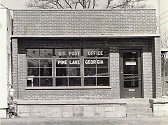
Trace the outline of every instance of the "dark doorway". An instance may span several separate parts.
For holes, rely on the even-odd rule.
[[[120,94],[121,98],[141,98],[142,96],[142,90],[141,73],[141,54],[140,50],[121,50],[120,53]]]

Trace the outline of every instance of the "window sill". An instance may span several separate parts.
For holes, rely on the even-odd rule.
[[[88,86],[82,87],[84,86],[80,87],[72,86],[74,87],[26,87],[25,90],[69,90],[82,89],[80,90],[85,89],[111,89],[111,87],[109,86]]]

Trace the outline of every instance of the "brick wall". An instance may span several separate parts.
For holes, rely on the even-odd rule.
[[[14,10],[13,13],[13,34],[16,35],[103,35],[114,34],[112,35],[119,34],[155,34],[156,32],[156,17],[155,10],[153,9],[131,9],[121,10],[118,9],[114,10]]]
[[[17,39],[12,39],[12,79],[13,87],[16,91],[14,94],[14,98],[17,99],[19,95],[19,94],[18,90],[19,92],[18,87],[18,43]]]
[[[161,57],[160,42],[160,38],[155,38],[154,41],[154,46],[155,50],[154,48],[155,52],[154,50],[155,56],[154,55],[155,59],[154,57],[155,61],[154,59],[155,64],[155,78],[156,90],[155,88],[156,92],[156,97],[158,98],[162,96],[162,91],[161,76]]]
[[[50,100],[83,99],[107,99],[120,98],[120,89],[119,66],[119,49],[124,47],[125,48],[132,48],[136,47],[137,48],[142,49],[142,57],[144,65],[143,66],[143,89],[145,89],[144,93],[144,97],[147,98],[151,98],[154,90],[153,91],[152,84],[153,84],[151,80],[154,76],[152,74],[153,69],[154,71],[153,63],[150,61],[152,60],[154,55],[152,52],[152,45],[153,39],[46,39],[42,38],[44,39],[18,39],[18,52],[17,51],[13,51],[13,76],[13,80],[17,79],[18,78],[18,82],[14,82],[15,87],[17,84],[19,88],[16,87],[16,92],[19,97],[17,98],[21,99],[32,100],[30,99],[37,100],[43,100],[47,99]],[[76,90],[78,89],[66,90],[26,90],[27,80],[26,82],[27,72],[26,49],[27,48],[102,48],[102,47],[110,50],[110,84],[111,88],[107,89],[84,89]],[[17,45],[17,43],[14,39],[13,43],[13,47]],[[17,54],[18,53],[18,57],[16,56]],[[18,63],[17,61],[18,58]],[[18,76],[17,75],[18,72]]]

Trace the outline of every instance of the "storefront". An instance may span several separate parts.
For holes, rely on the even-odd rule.
[[[108,57],[109,53],[107,50],[89,49],[27,49],[27,53],[28,75],[28,79],[32,77],[32,80],[27,82],[27,86],[30,87],[30,86],[34,87],[45,86],[52,86],[56,87],[63,86],[68,87],[77,86],[81,87],[86,86],[109,86],[109,80],[108,61]]]
[[[159,37],[156,33],[156,23],[155,10],[151,9],[129,9],[127,10],[14,10],[13,26],[12,45],[13,79],[13,86],[16,90],[15,97],[17,99],[19,108],[20,115],[24,117],[26,111],[30,117],[36,115],[29,111],[32,110],[32,106],[38,106],[35,108],[37,111],[39,105],[44,106],[44,103],[46,106],[53,105],[57,107],[60,112],[52,117],[75,117],[80,115],[88,117],[91,116],[96,116],[96,107],[100,106],[105,114],[99,113],[99,117],[125,117],[126,115],[125,102],[120,98],[150,98],[161,97],[161,71],[160,67],[161,61],[157,59],[160,58],[160,46]],[[109,108],[108,105],[114,106],[116,110],[114,115],[108,115],[104,107]],[[71,111],[65,111],[69,114],[64,113],[64,108],[61,109],[56,106],[68,106]],[[77,110],[80,114],[74,115],[76,111],[73,105],[79,108],[83,106],[83,110]],[[46,112],[38,111],[34,112],[40,116],[46,116]],[[88,107],[93,110],[92,115],[85,111]],[[116,114],[120,108],[122,109],[120,115]]]

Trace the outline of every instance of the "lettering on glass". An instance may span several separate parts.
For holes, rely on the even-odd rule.
[[[90,56],[97,56],[95,55],[99,56],[103,55],[103,51],[88,51],[87,55]]]
[[[78,64],[79,65],[80,64],[80,60],[68,60],[70,61],[66,60],[58,60],[57,64],[62,64],[60,65],[66,64],[64,65],[71,64],[71,65],[74,64]]]
[[[127,61],[126,60],[125,65],[136,65],[136,61]]]
[[[85,64],[104,64],[103,60],[85,60]]]
[[[62,50],[58,52],[58,55],[61,56],[72,56],[75,57],[73,56],[77,57],[75,56],[80,56],[80,51],[64,51]]]

